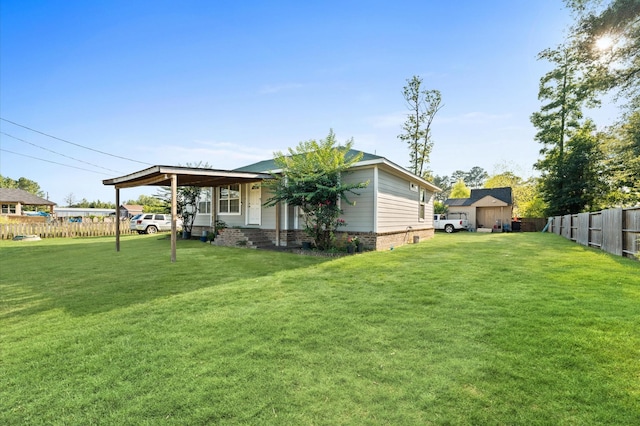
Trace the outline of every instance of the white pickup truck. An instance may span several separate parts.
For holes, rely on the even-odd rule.
[[[449,218],[444,214],[434,214],[434,228],[437,230],[443,230],[448,233],[463,229],[466,230],[468,229],[468,221],[466,218],[466,214],[462,213],[453,213],[448,216],[455,216],[459,218]]]

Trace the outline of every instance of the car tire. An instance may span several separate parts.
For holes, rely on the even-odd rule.
[[[151,225],[146,228],[146,233],[149,234],[154,234],[158,231],[156,227],[152,225]]]
[[[446,233],[452,233],[454,232],[454,228],[453,225],[449,224],[447,224],[444,229]]]

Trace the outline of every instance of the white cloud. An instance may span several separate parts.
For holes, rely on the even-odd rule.
[[[273,85],[265,85],[260,88],[259,93],[265,95],[278,93],[284,91],[298,89],[304,86],[298,83],[285,83],[287,84]]]

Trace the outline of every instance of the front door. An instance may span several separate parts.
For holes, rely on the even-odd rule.
[[[249,193],[249,198],[248,215],[247,224],[252,225],[260,225],[261,219],[261,188],[260,183],[251,184],[251,186]]]

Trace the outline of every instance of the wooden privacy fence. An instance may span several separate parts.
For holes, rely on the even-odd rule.
[[[625,209],[619,208],[604,210],[599,212],[583,213],[571,215],[549,217],[549,231],[586,246],[598,248],[612,254],[633,258],[637,260],[640,255],[640,207]]]
[[[12,223],[0,224],[0,240],[11,239],[18,235],[37,235],[42,238],[86,237],[103,236],[115,236],[116,227],[115,222],[78,223],[64,222],[52,222],[50,223]],[[120,234],[131,234],[128,220],[120,221]]]

